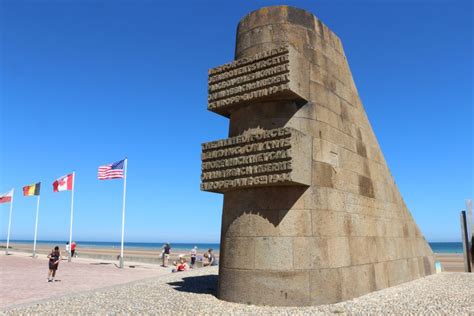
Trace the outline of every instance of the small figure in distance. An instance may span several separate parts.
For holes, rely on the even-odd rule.
[[[69,242],[66,242],[65,249],[66,253],[69,257],[70,254],[70,252],[71,246],[70,248]]]
[[[77,257],[76,250],[76,242],[74,241],[72,241],[71,246],[71,257]]]
[[[163,267],[167,267],[168,265],[168,261],[170,254],[170,252],[171,248],[169,243],[165,243],[163,246],[162,255],[161,253],[162,259],[162,265]]]
[[[59,262],[62,258],[61,259],[61,254],[57,245],[51,252],[48,256],[49,262],[48,282],[53,282],[58,268]]]
[[[116,256],[116,260],[118,260],[118,264],[116,266],[118,267],[120,264],[121,254],[120,253]]]
[[[173,274],[174,272],[178,272],[185,271],[189,269],[189,267],[184,256],[184,254],[180,254],[178,257],[178,261],[173,262],[173,265],[176,267],[172,270]]]
[[[204,267],[209,265],[209,257],[207,252],[203,254],[203,257],[201,261],[202,261],[202,266]]]
[[[203,266],[217,266],[218,263],[216,258],[212,251],[214,250],[211,248],[210,248],[207,253],[204,254],[204,257],[207,258],[207,262],[203,262]]]
[[[197,251],[198,247],[197,246],[193,246],[195,247],[190,251],[191,262],[191,266],[189,267],[193,268],[196,262]]]

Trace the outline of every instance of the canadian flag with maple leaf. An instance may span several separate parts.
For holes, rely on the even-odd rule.
[[[70,190],[74,189],[73,188],[73,173],[66,175],[58,179],[53,182],[53,191],[56,192]]]

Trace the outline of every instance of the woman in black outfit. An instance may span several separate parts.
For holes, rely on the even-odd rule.
[[[53,282],[55,277],[56,272],[58,268],[59,262],[61,259],[61,254],[57,245],[48,256],[49,260],[48,282]]]

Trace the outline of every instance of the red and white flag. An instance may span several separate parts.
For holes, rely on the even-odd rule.
[[[0,194],[0,203],[7,203],[11,202],[13,193],[13,190],[10,190],[10,191],[6,193]]]
[[[99,166],[98,171],[98,179],[101,180],[124,178],[124,164],[126,159],[110,164]]]
[[[72,190],[73,188],[73,174],[69,174],[60,178],[53,182],[53,192],[57,192],[61,191]]]

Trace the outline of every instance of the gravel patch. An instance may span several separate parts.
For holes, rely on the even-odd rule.
[[[217,267],[210,267],[187,272],[167,275],[101,290],[54,299],[0,312],[1,315],[32,314],[175,314],[187,314],[214,315],[218,314],[273,315],[355,314],[391,315],[410,314],[463,315],[474,314],[474,274],[462,273],[440,273],[380,291],[374,292],[352,300],[336,304],[307,307],[276,307],[245,305],[220,301],[214,296],[217,288]]]

